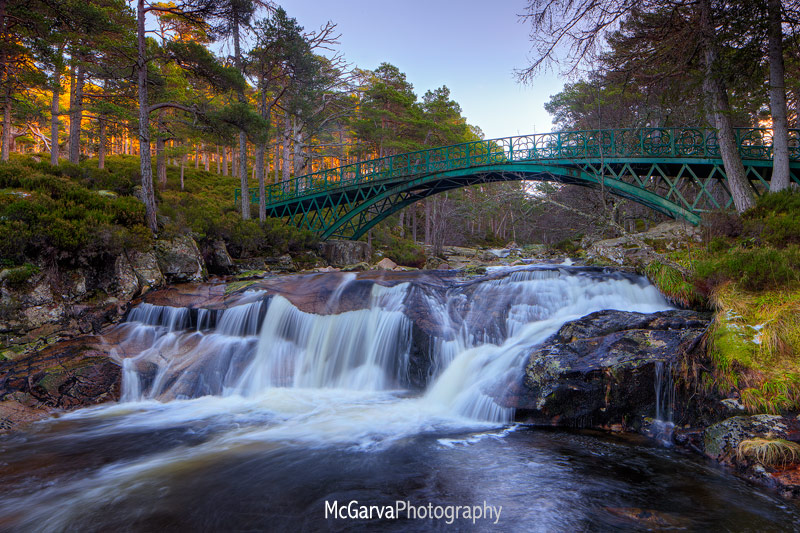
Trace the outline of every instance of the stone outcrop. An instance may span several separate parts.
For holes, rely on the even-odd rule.
[[[320,252],[322,256],[331,265],[339,267],[370,261],[372,254],[371,246],[365,242],[344,240],[328,240],[320,245]]]
[[[158,239],[155,244],[155,255],[160,269],[168,283],[179,283],[203,281],[206,277],[206,271],[205,264],[195,241],[190,236],[179,236],[171,239]]]
[[[800,497],[800,457],[795,456],[795,461],[783,461],[776,464],[763,464],[756,459],[737,453],[741,442],[752,439],[781,440],[800,443],[800,417],[763,414],[732,417],[707,427],[703,433],[703,451],[709,458],[734,467],[740,475],[756,483],[770,487],[789,497]]]
[[[380,270],[394,270],[398,266],[395,262],[388,258],[384,258],[376,264],[376,268]]]
[[[588,258],[593,259],[599,258],[620,265],[634,266],[647,264],[652,261],[658,259],[657,253],[673,251],[686,246],[689,241],[699,242],[701,238],[700,229],[684,222],[670,221],[659,224],[647,231],[615,238],[592,242],[588,241],[582,242],[582,247],[586,248]]]
[[[518,419],[538,424],[627,429],[640,429],[643,418],[655,415],[656,392],[654,386],[657,364],[666,369],[678,363],[681,357],[696,347],[709,323],[709,315],[690,311],[668,311],[650,314],[615,311],[600,311],[564,325],[559,332],[532,352],[528,360],[523,381],[504,398],[505,405],[518,409]]]
[[[122,372],[118,364],[110,358],[97,339],[90,336],[60,342],[26,357],[12,361],[0,362],[0,428],[9,429],[19,423],[45,416],[53,409],[70,409],[89,406],[119,399]]]
[[[203,250],[203,256],[209,272],[216,275],[224,275],[231,274],[234,269],[234,262],[227,249],[225,242],[221,240],[215,240]]]

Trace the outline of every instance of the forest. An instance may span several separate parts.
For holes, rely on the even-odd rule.
[[[32,154],[56,168],[60,163],[107,168],[110,157],[127,168],[138,163],[137,194],[145,204],[144,225],[154,234],[159,232],[158,211],[168,220],[175,210],[156,199],[187,187],[187,172],[193,168],[224,178],[193,187],[192,194],[203,197],[210,183],[219,190],[212,200],[223,215],[232,216],[234,182],[243,189],[288,181],[291,177],[377,157],[483,138],[479,127],[468,124],[445,84],[418,96],[400,67],[385,63],[370,71],[351,64],[337,49],[339,35],[335,23],[307,30],[275,3],[258,0],[157,2],[32,0],[3,2],[0,8],[0,98],[3,108],[2,161],[14,154]],[[539,71],[559,68],[570,80],[545,104],[556,130],[657,127],[712,127],[723,133],[737,127],[775,128],[776,190],[788,187],[788,174],[789,126],[797,127],[800,94],[800,67],[796,2],[773,0],[746,3],[608,0],[587,6],[570,0],[530,0],[521,17],[531,27],[532,62],[516,72],[521,81],[535,84]],[[586,233],[612,233],[649,226],[663,219],[646,208],[598,191],[548,184],[504,184],[469,188],[434,197],[413,205],[383,224],[377,233],[435,245],[522,242],[552,243]],[[737,154],[725,158],[739,211],[752,205],[755,197],[744,183]],[[242,198],[237,217],[265,222],[264,201],[257,206]],[[4,234],[15,230],[5,221]],[[222,183],[232,191],[224,198]]]

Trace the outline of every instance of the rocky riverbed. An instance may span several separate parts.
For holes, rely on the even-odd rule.
[[[9,431],[57,412],[119,400],[121,383],[118,323],[132,306],[142,304],[223,310],[236,303],[247,291],[282,296],[303,312],[324,315],[365,309],[373,283],[389,286],[416,281],[423,289],[410,292],[404,312],[412,323],[410,359],[406,388],[424,390],[434,372],[430,355],[433,345],[452,334],[431,318],[425,298],[444,294],[458,284],[469,301],[458,311],[476,326],[485,317],[468,311],[469,305],[486,305],[485,333],[490,339],[497,325],[490,318],[497,311],[478,289],[483,281],[503,278],[504,272],[486,272],[486,267],[525,263],[519,249],[494,250],[446,249],[445,257],[430,262],[441,269],[431,272],[409,272],[385,262],[379,267],[360,260],[368,257],[363,245],[329,248],[313,269],[320,273],[286,274],[300,267],[289,257],[264,260],[262,270],[242,270],[254,265],[227,264],[224,250],[201,251],[190,240],[162,242],[152,254],[128,253],[93,274],[38,273],[26,288],[2,284],[4,345],[0,365],[0,431]],[[733,468],[752,481],[773,487],[786,496],[800,496],[800,468],[792,456],[768,464],[740,452],[742,442],[758,439],[800,442],[800,419],[795,415],[751,415],[744,412],[734,392],[709,389],[703,379],[712,365],[705,355],[705,337],[712,315],[685,309],[648,314],[603,310],[564,324],[555,334],[529,352],[522,372],[491,392],[500,405],[516,410],[516,419],[528,424],[636,432],[664,440],[664,428],[655,417],[670,411],[667,442],[694,450]],[[238,273],[207,281],[210,263],[213,270]],[[602,246],[594,246],[599,256],[614,256]],[[347,274],[328,274],[338,270],[364,270]],[[342,290],[341,275],[353,276]],[[547,251],[554,263],[565,259]]]

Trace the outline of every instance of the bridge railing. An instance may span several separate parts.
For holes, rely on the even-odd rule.
[[[481,166],[524,161],[550,161],[562,163],[587,159],[684,158],[719,159],[719,147],[715,131],[701,128],[642,128],[632,129],[568,131],[526,135],[484,140],[428,149],[360,162],[316,172],[265,187],[266,203],[271,204],[336,188],[361,185],[367,182],[428,174]],[[735,130],[737,146],[742,158],[768,160],[772,158],[772,130],[765,128],[741,128]],[[800,161],[800,130],[790,130],[790,158]],[[258,188],[249,188],[252,203],[258,203]],[[240,189],[236,189],[235,200],[239,199]]]

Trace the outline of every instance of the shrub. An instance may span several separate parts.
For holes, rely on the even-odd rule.
[[[560,241],[552,245],[552,249],[562,252],[566,254],[573,255],[577,254],[580,250],[579,240],[583,237],[576,237],[572,238],[567,238]]]
[[[702,218],[702,224],[706,231],[707,236],[710,240],[716,237],[730,238],[737,237],[742,234],[743,228],[742,220],[738,213],[729,211],[714,211],[709,213],[704,214]]]
[[[399,265],[407,266],[417,268],[424,268],[426,261],[426,255],[424,249],[418,246],[411,241],[406,239],[397,238],[391,242],[384,251],[384,255]]]
[[[787,190],[775,193],[769,193],[760,197],[754,207],[743,214],[744,221],[747,234],[775,247],[782,248],[792,244],[800,244],[800,192]]]
[[[800,281],[800,247],[794,245],[783,249],[778,249],[765,247],[753,248],[736,247],[700,260],[695,262],[695,276],[713,287],[727,281],[732,281],[745,290],[756,291],[778,287]]]

